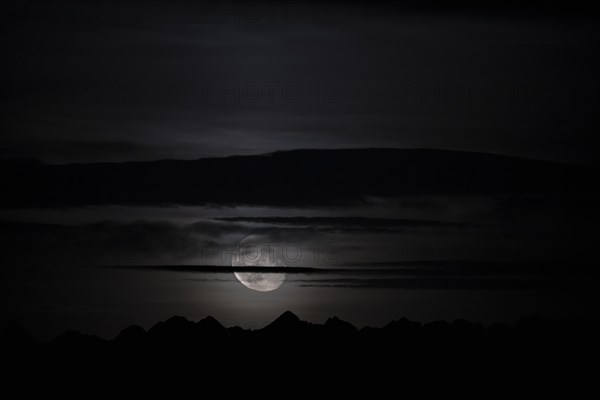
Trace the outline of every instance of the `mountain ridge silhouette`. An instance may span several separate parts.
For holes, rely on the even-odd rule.
[[[335,316],[329,318],[322,324],[312,323],[303,320],[289,310],[284,312],[264,327],[256,329],[247,329],[237,326],[226,327],[213,317],[208,316],[196,322],[177,315],[156,323],[147,330],[138,325],[132,325],[123,329],[112,339],[104,339],[92,334],[85,334],[75,330],[68,330],[45,344],[61,344],[82,342],[111,343],[127,343],[144,338],[158,342],[168,340],[184,341],[212,337],[242,334],[249,336],[264,334],[289,334],[299,330],[304,333],[311,332],[317,336],[326,333],[332,333],[349,336],[368,336],[374,333],[384,336],[399,334],[424,334],[428,332],[445,333],[452,332],[462,334],[492,334],[500,332],[510,332],[532,334],[552,330],[564,332],[570,330],[576,331],[585,329],[600,330],[600,321],[587,321],[563,320],[551,322],[535,315],[521,318],[513,325],[502,323],[495,323],[485,327],[480,323],[459,319],[450,322],[439,320],[423,323],[403,317],[389,322],[381,327],[365,326],[359,329],[354,325]],[[38,343],[17,321],[11,321],[0,333],[0,343],[12,342],[27,345]]]
[[[307,379],[327,379],[336,382],[349,382],[344,388],[351,391],[356,382],[395,383],[400,379],[409,380],[418,379],[428,383],[452,379],[462,382],[467,378],[483,382],[492,378],[504,386],[510,376],[539,376],[544,383],[549,379],[564,379],[569,375],[586,373],[584,359],[592,360],[600,354],[598,343],[600,328],[598,321],[579,322],[573,321],[550,322],[538,317],[525,317],[514,325],[495,324],[488,327],[464,320],[421,323],[404,318],[393,321],[380,328],[366,327],[360,329],[334,316],[321,325],[303,321],[292,312],[285,312],[264,328],[252,330],[236,326],[226,328],[211,316],[196,322],[177,316],[158,322],[147,330],[135,325],[125,328],[112,341],[70,330],[49,342],[41,343],[30,340],[20,340],[14,332],[26,332],[14,323],[8,333],[0,331],[0,351],[5,366],[29,379],[47,379],[49,375],[61,382],[66,378],[79,377],[105,384],[108,376],[120,375],[124,380],[139,376],[144,383],[150,377],[159,381],[180,383],[183,377],[211,379],[250,379],[255,382],[274,377],[308,383]]]

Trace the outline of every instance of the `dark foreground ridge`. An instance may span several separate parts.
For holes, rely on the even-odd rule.
[[[235,354],[263,358],[267,355],[279,358],[291,353],[298,357],[314,354],[342,355],[351,349],[352,357],[374,357],[401,353],[403,358],[455,354],[475,357],[538,356],[555,358],[561,356],[577,355],[579,351],[589,353],[595,349],[600,332],[600,323],[570,321],[550,322],[538,317],[521,318],[514,326],[503,324],[494,324],[489,327],[463,320],[457,320],[453,322],[439,321],[424,324],[404,318],[393,321],[381,328],[365,327],[359,330],[351,324],[336,317],[330,318],[323,324],[314,324],[302,320],[290,311],[287,311],[264,328],[252,330],[235,327],[227,328],[210,316],[196,323],[178,315],[160,322],[147,330],[135,325],[124,329],[111,341],[77,331],[68,331],[49,342],[36,342],[17,322],[7,325],[0,336],[0,344],[3,354],[56,355],[72,355],[90,358],[110,355],[152,354],[176,357],[199,353],[205,358],[219,358],[226,354]]]
[[[62,383],[86,381],[95,388],[117,383],[147,388],[156,384],[177,385],[183,381],[210,383],[224,379],[238,382],[226,391],[246,393],[248,385],[266,382],[273,386],[294,384],[306,390],[316,383],[350,395],[358,388],[365,390],[393,390],[399,384],[446,391],[449,385],[460,388],[473,385],[493,385],[495,392],[509,391],[525,385],[537,391],[547,391],[557,383],[583,388],[596,378],[593,368],[586,367],[591,360],[597,360],[600,324],[591,322],[549,322],[537,317],[524,318],[513,326],[498,324],[487,327],[460,319],[450,323],[441,321],[424,324],[403,318],[392,322],[381,328],[358,328],[335,317],[329,319],[323,324],[313,324],[302,320],[288,310],[263,329],[248,330],[237,327],[226,328],[211,316],[195,323],[177,315],[148,329],[131,325],[111,341],[74,331],[69,331],[46,343],[35,342],[17,323],[6,327],[0,338],[0,352],[6,372],[27,382],[48,381]],[[17,381],[4,375],[6,382]]]

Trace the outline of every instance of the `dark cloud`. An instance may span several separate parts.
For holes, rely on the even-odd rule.
[[[386,268],[381,268],[382,263],[372,263],[366,268],[259,267],[234,267],[191,265],[116,265],[109,268],[148,271],[160,271],[184,273],[206,274],[207,277],[185,279],[200,282],[223,281],[235,281],[231,276],[234,271],[281,273],[289,274],[286,281],[301,287],[319,287],[365,289],[451,290],[579,290],[597,286],[600,276],[592,264],[534,263],[512,263],[460,261],[437,261],[435,262],[385,263]],[[220,278],[229,275],[230,279]]]
[[[231,274],[234,272],[255,272],[259,273],[264,272],[274,273],[303,274],[335,272],[332,270],[329,271],[318,268],[287,266],[289,267],[266,266],[245,266],[241,267],[229,266],[201,265],[113,265],[105,268],[124,269],[130,269],[146,271],[152,270],[159,271],[195,273],[224,274]]]
[[[485,154],[431,150],[358,149],[354,150],[302,150],[254,156],[202,159],[195,161],[162,161],[152,162],[79,164],[52,166],[29,162],[3,162],[0,174],[7,192],[0,200],[0,205],[6,208],[49,207],[69,207],[89,205],[214,205],[219,206],[260,205],[285,207],[344,206],[368,203],[369,198],[387,198],[446,195],[542,194],[549,195],[562,194],[597,193],[597,169]]]
[[[135,159],[138,158],[155,159],[160,158],[164,153],[164,148],[126,141],[103,141],[95,142],[89,141],[63,140],[59,140],[35,141],[33,143],[25,141],[11,141],[0,143],[0,158],[36,158],[58,160],[67,160],[71,162],[85,162],[91,159],[102,158],[106,160],[119,160],[131,158]],[[112,156],[107,157],[108,153]]]
[[[229,274],[240,271],[251,272],[277,272],[309,276],[305,278],[293,277],[294,282],[319,284],[323,283],[364,282],[387,280],[392,282],[400,277],[428,280],[479,279],[500,279],[507,282],[512,279],[521,280],[533,279],[537,281],[541,278],[559,280],[579,276],[596,279],[600,278],[600,274],[594,263],[575,261],[569,264],[562,262],[511,262],[460,260],[436,260],[434,261],[388,262],[372,262],[356,263],[348,262],[335,266],[324,267],[284,266],[251,266],[237,267],[217,265],[153,265],[135,264],[103,266],[103,268],[146,270],[207,274]],[[318,279],[323,275],[330,276],[326,279]]]
[[[248,223],[264,225],[271,225],[287,227],[288,226],[296,227],[300,229],[311,230],[322,232],[391,232],[408,229],[429,228],[471,228],[479,226],[475,224],[456,222],[448,222],[432,220],[403,219],[383,218],[355,217],[304,217],[300,216],[290,217],[284,217],[274,216],[272,217],[231,217],[215,218],[215,220]]]
[[[566,282],[559,280],[541,280],[536,278],[524,279],[513,279],[501,277],[490,278],[464,278],[421,278],[417,279],[411,278],[371,279],[339,279],[312,281],[300,283],[300,287],[319,287],[365,289],[393,289],[416,290],[547,290],[570,289],[575,292],[583,287],[595,287],[598,280],[590,281],[583,278],[574,282]]]
[[[228,265],[232,252],[237,250],[238,242],[249,235],[253,235],[259,243],[267,243],[279,252],[283,246],[290,245],[304,247],[307,240],[318,241],[315,231],[301,228],[283,229],[273,227],[255,228],[231,222],[207,220],[184,224],[178,224],[166,221],[106,221],[74,225],[45,224],[8,221],[0,221],[0,237],[6,250],[0,254],[6,268],[3,272],[9,274],[20,269],[10,265],[56,266],[123,265],[139,265],[143,268],[164,270],[198,272],[224,272],[218,265]],[[207,267],[185,266],[186,263],[207,264]],[[308,272],[309,268],[301,268],[302,262],[296,272]],[[307,244],[301,251],[310,251]]]
[[[14,156],[26,155],[52,162],[135,160],[252,154],[293,148],[388,147],[429,147],[493,152],[554,159],[596,162],[595,140],[599,58],[594,50],[599,37],[596,13],[572,3],[553,6],[543,3],[467,2],[449,5],[434,1],[392,5],[382,2],[333,3],[219,2],[127,2],[123,4],[65,1],[52,2],[24,1],[3,3],[3,41],[2,107],[3,153]],[[118,143],[131,143],[134,147],[111,146]]]
[[[353,267],[366,273],[379,274],[404,274],[425,277],[429,276],[448,277],[471,277],[504,276],[508,275],[517,276],[541,276],[577,274],[599,274],[594,263],[581,260],[573,260],[569,263],[554,261],[541,262],[532,261],[524,262],[520,261],[508,262],[477,260],[432,260],[420,261],[396,261],[374,262],[346,262],[345,267]]]
[[[196,223],[185,227],[166,222],[141,221],[127,222],[101,221],[96,223],[70,226],[62,225],[4,222],[0,223],[0,232],[5,250],[0,256],[6,267],[3,273],[18,272],[19,268],[11,268],[10,265],[49,265],[72,265],[109,264],[129,262],[134,263],[180,262],[202,256],[203,249],[220,246],[219,237],[226,229],[215,228],[216,223],[210,221],[204,224]]]

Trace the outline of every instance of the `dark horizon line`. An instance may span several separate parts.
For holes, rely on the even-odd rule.
[[[594,164],[545,158],[528,157],[497,152],[479,151],[454,149],[431,147],[356,147],[332,147],[326,148],[304,147],[289,149],[282,149],[265,152],[259,152],[248,154],[236,154],[213,156],[206,156],[195,158],[160,158],[144,160],[108,161],[76,162],[53,163],[34,157],[0,157],[0,162],[17,162],[21,161],[50,166],[104,165],[109,164],[137,164],[163,162],[189,162],[207,160],[275,156],[292,153],[305,152],[372,151],[404,151],[427,152],[454,153],[461,153],[475,155],[483,155],[515,160],[543,162],[568,166],[574,166],[595,167]]]

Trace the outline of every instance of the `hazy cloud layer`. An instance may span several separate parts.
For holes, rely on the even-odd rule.
[[[340,2],[321,4],[314,2],[128,2],[121,4],[75,1],[15,1],[2,4],[3,93],[1,97],[3,138],[0,142],[0,157],[35,157],[52,162],[118,161],[252,154],[294,148],[387,147],[430,147],[492,152],[542,158],[597,162],[594,138],[599,126],[594,117],[598,104],[597,13],[576,1],[553,6],[546,2],[454,2],[450,5],[437,1],[390,4],[383,2],[358,2],[348,6]]]
[[[529,195],[594,195],[600,191],[597,184],[599,172],[597,168],[500,156],[491,154],[421,149],[354,149],[350,150],[299,150],[261,155],[202,159],[194,161],[167,160],[147,162],[46,165],[32,161],[14,160],[0,163],[0,177],[5,182],[6,192],[0,200],[0,206],[7,208],[59,208],[92,205],[168,206],[173,205],[230,206],[256,205],[282,207],[353,206],[371,203],[374,198],[392,199],[401,197],[432,196]]]

